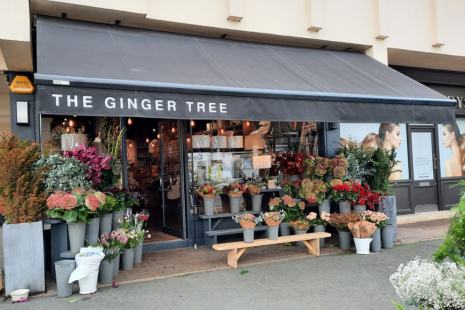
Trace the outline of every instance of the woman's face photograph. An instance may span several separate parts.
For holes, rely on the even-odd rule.
[[[455,134],[454,132],[450,132],[444,127],[442,127],[442,142],[444,146],[446,149],[451,147],[453,139],[455,139]]]
[[[386,133],[386,139],[388,139],[391,145],[391,147],[394,147],[395,149],[399,149],[401,145],[402,138],[401,135],[401,131],[400,126],[396,126],[393,131],[389,132]]]

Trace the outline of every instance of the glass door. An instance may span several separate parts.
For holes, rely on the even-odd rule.
[[[186,239],[186,213],[185,202],[183,198],[183,190],[184,179],[182,167],[183,160],[182,156],[183,152],[182,136],[181,131],[181,121],[175,120],[169,120],[167,121],[159,122],[161,171],[160,181],[160,189],[162,193],[163,225],[162,231],[180,238]]]

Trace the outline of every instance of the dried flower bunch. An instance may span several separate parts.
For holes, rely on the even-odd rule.
[[[289,226],[295,230],[301,230],[308,231],[312,225],[311,225],[310,221],[304,219],[300,219],[300,220],[293,221],[289,223]]]
[[[347,213],[343,215],[338,213],[332,213],[329,218],[328,224],[334,227],[339,231],[344,231],[349,232],[349,229],[348,224],[350,223],[357,222],[361,220],[361,216],[360,215],[353,212],[349,213]]]
[[[328,190],[325,182],[321,180],[317,179],[312,180],[308,179],[304,179],[301,184],[299,192],[299,197],[305,199],[310,203],[314,203],[318,202],[320,205],[325,198],[326,198],[326,194]]]
[[[199,195],[203,197],[204,198],[214,198],[218,196],[220,192],[220,190],[216,188],[211,185],[205,185],[203,186],[197,190],[196,195]]]
[[[256,195],[260,194],[261,191],[264,184],[265,184],[260,178],[250,182],[247,182],[247,186],[246,190],[248,194],[252,195]]]
[[[282,187],[285,193],[293,198],[298,198],[302,180],[296,180],[294,181],[285,181],[281,182],[280,186]]]
[[[285,214],[284,222],[289,222],[305,216],[304,209],[305,211],[305,204],[302,200],[298,203],[288,195],[284,195],[282,198],[277,197],[272,199],[269,203],[270,211],[277,210],[283,210]]]
[[[286,215],[283,209],[279,211],[273,212],[266,212],[261,214],[261,215],[265,222],[268,226],[278,226],[285,217]]]
[[[377,211],[374,212],[370,210],[368,210],[361,214],[362,218],[367,221],[375,224],[377,227],[382,228],[386,226],[389,218],[384,213]]]
[[[307,216],[306,218],[309,220],[312,226],[320,225],[324,225],[326,227],[330,218],[330,214],[323,210],[319,218],[316,212],[310,212]]]

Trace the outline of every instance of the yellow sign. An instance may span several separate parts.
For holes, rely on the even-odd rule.
[[[34,86],[26,76],[16,76],[10,86],[11,93],[12,92],[16,94],[30,94],[34,93],[35,89]]]

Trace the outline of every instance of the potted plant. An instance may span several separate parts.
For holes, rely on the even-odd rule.
[[[103,234],[110,234],[112,230],[112,213],[115,208],[116,204],[116,200],[111,193],[105,192],[105,201],[97,210],[97,217],[100,218],[99,225],[99,236]]]
[[[358,192],[353,186],[350,182],[343,182],[345,183],[332,186],[330,191],[329,198],[339,204],[339,210],[341,214],[345,214],[351,211],[351,204],[357,200],[359,196]]]
[[[319,218],[318,216],[315,212],[311,212],[307,215],[306,219],[310,221],[311,226],[315,227],[314,228],[314,232],[325,232],[325,229],[330,217],[330,214],[325,211],[322,211]],[[325,238],[320,238],[320,247],[324,247],[325,243]]]
[[[271,240],[276,240],[278,239],[278,235],[279,229],[280,224],[285,217],[286,216],[284,210],[280,210],[280,211],[262,213],[261,215],[268,227],[268,238]]]
[[[324,181],[317,179],[312,180],[308,179],[304,179],[301,184],[299,191],[299,197],[304,199],[311,204],[316,203],[322,204],[325,199],[328,190],[326,185]]]
[[[105,256],[100,264],[99,273],[99,281],[102,283],[110,283],[113,281],[114,273],[114,264],[116,264],[116,259],[119,255],[121,251],[122,246],[127,243],[127,237],[119,235],[115,233],[109,234],[104,234],[100,236],[98,246],[103,248],[103,252]]]
[[[136,213],[132,218],[137,235],[138,233],[137,244],[135,250],[134,263],[136,264],[141,263],[142,259],[143,245],[144,237],[145,233],[149,233],[149,232],[148,230],[144,230],[145,226],[146,227],[149,215],[148,211],[145,210],[141,213]],[[152,236],[149,234],[148,237],[149,238]]]
[[[135,228],[132,224],[128,217],[124,217],[121,221],[122,228],[115,230],[114,233],[120,236],[127,238],[127,242],[124,247],[122,254],[121,265],[122,263],[121,270],[129,270],[133,269],[135,252],[135,247],[138,241],[138,235],[135,230]]]
[[[349,222],[348,226],[354,238],[356,249],[356,254],[370,254],[370,244],[372,240],[371,236],[372,236],[376,229],[376,225],[373,223],[367,221],[360,217],[360,220],[357,222]]]
[[[363,186],[357,184],[357,185],[353,186],[353,191],[357,192],[358,196],[356,200],[354,201],[350,201],[351,204],[354,205],[354,209],[355,213],[360,213],[358,214],[365,212],[367,207],[372,210],[374,210],[374,206],[379,202],[379,195],[378,193],[374,193],[369,189],[369,185],[367,183]]]
[[[3,239],[5,275],[5,295],[9,296],[10,292],[18,288],[28,288],[32,294],[45,291],[45,281],[43,231],[42,221],[45,217],[46,207],[45,203],[48,192],[45,187],[43,174],[49,171],[49,167],[40,167],[33,170],[34,164],[41,158],[40,144],[32,143],[28,140],[20,140],[14,133],[0,136],[0,208],[6,221],[3,226]],[[35,259],[29,259],[32,252]]]
[[[260,179],[255,180],[247,183],[247,187],[246,192],[250,195],[252,204],[252,210],[256,212],[258,212],[262,211],[262,202],[263,194],[260,194],[261,191],[265,183]]]
[[[376,229],[372,236],[371,236],[373,240],[372,241],[370,245],[370,248],[372,252],[377,252],[381,251],[381,231],[387,224],[388,219],[390,219],[383,213],[378,211],[374,211],[368,210],[361,214],[362,219],[363,219],[376,225]]]
[[[245,191],[247,187],[247,185],[245,185],[237,183],[233,183],[223,188],[223,191],[227,190],[227,193],[229,197],[230,207],[232,213],[239,213],[240,209],[240,199],[242,195]]]
[[[298,219],[298,220],[290,222],[289,225],[294,231],[296,235],[302,234],[306,234],[310,228],[311,226],[311,222],[305,219]],[[297,241],[296,244],[299,247],[305,247],[305,244],[302,242],[304,241]]]
[[[285,236],[290,235],[290,229],[289,222],[294,221],[299,218],[303,218],[305,215],[305,204],[303,201],[297,202],[291,197],[289,195],[285,195],[280,198],[278,197],[271,199],[269,203],[270,211],[281,210],[285,213],[285,217],[281,223],[280,228],[281,236]]]
[[[312,156],[303,152],[293,152],[295,153],[287,152],[281,153],[277,152],[275,156],[275,161],[279,166],[279,170],[283,173],[284,177],[290,176],[290,180],[295,180],[300,179],[304,171],[304,161],[309,158],[313,158]]]
[[[352,222],[356,222],[360,221],[360,215],[351,212],[344,214],[336,213],[332,213],[329,218],[328,224],[334,227],[338,231],[339,237],[339,244],[341,249],[346,250],[350,249],[351,238],[351,234],[348,225]]]
[[[345,156],[348,163],[346,170],[346,174],[344,179],[349,180],[354,184],[358,184],[361,185],[363,181],[374,174],[375,170],[372,164],[373,160],[372,159],[373,151],[355,143],[351,143],[340,146],[342,147],[335,152],[339,155],[341,154]]]
[[[304,165],[304,172],[305,176],[313,180],[316,178],[318,179],[322,179],[327,173],[327,171],[330,166],[330,160],[327,158],[321,157],[317,156],[319,157],[310,157],[305,159],[303,163]]]
[[[204,204],[205,214],[206,215],[210,216],[214,215],[215,211],[214,205],[215,205],[214,201],[217,196],[219,195],[220,191],[220,190],[216,188],[211,185],[205,185],[203,186],[197,190],[197,195],[198,195],[202,196]]]
[[[302,180],[296,180],[290,181],[284,180],[286,181],[281,182],[280,187],[284,190],[285,194],[291,197],[297,201],[300,201],[301,199],[299,196],[300,189]]]
[[[96,192],[92,194],[100,201],[100,204],[98,208],[97,207],[97,212],[90,215],[91,219],[89,223],[86,223],[86,230],[85,239],[88,245],[94,245],[98,243],[100,226],[100,221],[102,212],[98,210],[101,209],[105,209],[106,204],[106,196],[104,193],[100,192]]]
[[[231,218],[237,223],[239,223],[244,230],[243,232],[244,240],[245,243],[253,243],[254,239],[254,229],[256,225],[264,220],[261,216],[256,216],[245,211],[242,213],[237,214]]]

